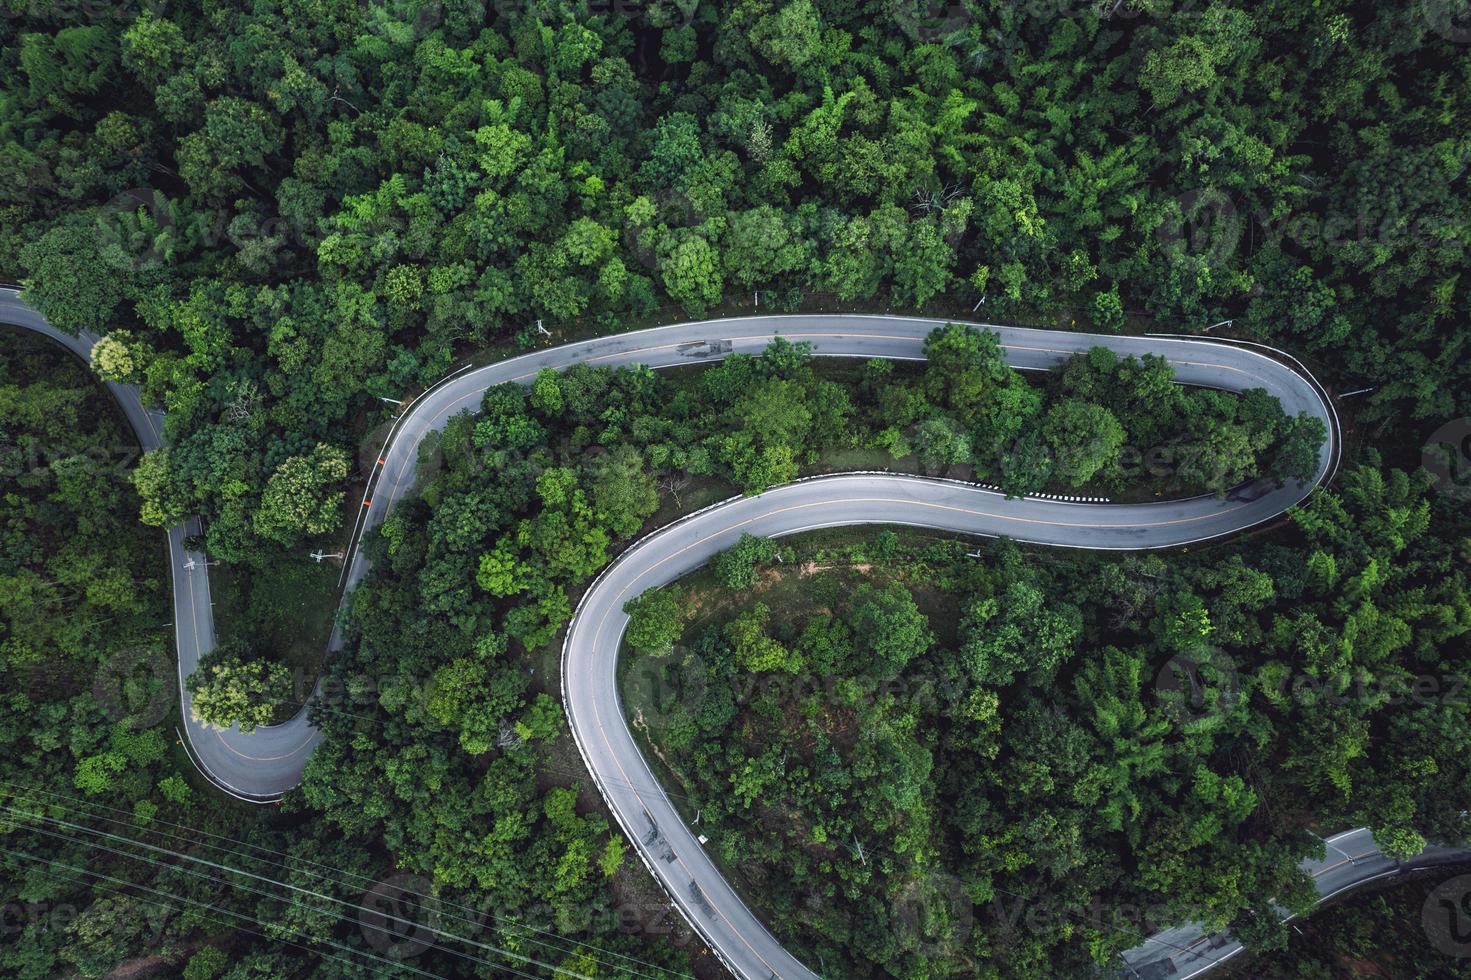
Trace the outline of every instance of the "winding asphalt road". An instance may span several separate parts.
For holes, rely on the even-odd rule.
[[[967,483],[880,473],[844,474],[801,481],[716,505],[648,535],[608,566],[583,597],[567,633],[563,654],[564,702],[574,738],[601,792],[640,856],[690,923],[736,976],[802,978],[815,975],[783,948],[736,895],[676,812],[635,744],[624,717],[616,683],[617,652],[627,621],[621,606],[640,592],[681,578],[747,533],[774,536],[855,523],[901,524],[1064,547],[1131,550],[1175,547],[1229,535],[1277,517],[1331,474],[1339,452],[1337,419],[1327,395],[1306,373],[1263,351],[1221,342],[1184,338],[1104,336],[987,325],[999,334],[1008,362],[1018,369],[1047,370],[1074,354],[1102,344],[1122,356],[1160,355],[1171,362],[1179,382],[1234,391],[1264,387],[1290,415],[1306,413],[1322,419],[1330,434],[1313,482],[1278,488],[1252,501],[1201,498],[1122,505],[1030,498],[1012,499]],[[734,352],[760,353],[775,335],[810,343],[821,356],[923,359],[923,338],[944,320],[896,316],[796,315],[734,318],[673,325],[566,344],[452,375],[415,399],[385,434],[376,456],[342,579],[347,595],[361,581],[369,565],[356,543],[413,489],[419,444],[457,413],[476,410],[484,390],[499,383],[530,381],[542,368],[563,369],[579,363],[665,368],[714,361]],[[297,785],[319,735],[304,710],[284,724],[245,734],[195,723],[181,680],[215,644],[205,557],[183,546],[199,529],[194,520],[169,530],[182,713],[192,756],[206,777],[242,800],[270,801]],[[86,359],[97,337],[56,331],[12,290],[0,290],[0,321],[39,331]],[[164,446],[162,415],[145,410],[133,385],[108,385],[146,450]],[[1155,950],[1186,948],[1203,937],[1188,926],[1154,942]],[[1140,964],[1162,962],[1145,944]]]
[[[194,720],[191,710],[191,698],[182,681],[196,669],[200,658],[212,650],[216,643],[206,555],[186,548],[186,539],[200,535],[202,528],[195,517],[167,530],[172,586],[181,715],[190,753],[205,776],[229,794],[253,802],[271,802],[299,783],[310,752],[323,737],[308,721],[305,709],[284,725],[260,728],[248,736],[235,728],[221,731]],[[0,288],[0,322],[35,331],[53,339],[90,364],[90,351],[99,338],[89,331],[74,335],[50,326],[40,313],[21,300],[15,289]],[[163,412],[145,409],[136,385],[106,383],[145,452],[161,448],[166,445]]]

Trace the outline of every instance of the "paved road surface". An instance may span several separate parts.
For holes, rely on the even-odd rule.
[[[215,635],[205,554],[185,548],[185,538],[200,535],[199,520],[192,518],[167,531],[172,583],[181,715],[191,754],[206,776],[230,794],[252,801],[272,801],[299,783],[306,761],[322,735],[309,725],[304,710],[285,725],[261,728],[249,736],[234,728],[223,732],[194,721],[183,679],[195,670],[200,658],[215,647]],[[50,326],[41,315],[19,299],[14,289],[0,288],[0,321],[22,327],[50,336],[87,362],[98,337],[88,331],[77,337]],[[164,413],[145,409],[135,385],[107,384],[145,451],[164,446]]]
[[[1262,387],[1278,398],[1288,414],[1308,413],[1323,419],[1331,434],[1313,484],[1282,487],[1250,502],[1202,498],[1131,505],[1108,505],[1004,496],[969,484],[889,474],[849,474],[806,480],[708,508],[646,537],[605,570],[580,603],[563,647],[564,701],[577,743],[605,798],[644,861],[711,947],[737,975],[754,978],[814,976],[778,943],[734,893],[678,816],[635,745],[625,722],[615,683],[616,654],[626,621],[621,605],[641,591],[680,578],[747,532],[772,536],[853,523],[904,524],[1067,547],[1134,550],[1178,546],[1235,533],[1278,516],[1330,474],[1338,453],[1336,416],[1317,385],[1279,359],[1248,348],[1196,339],[1112,337],[994,326],[1009,361],[1019,369],[1044,370],[1099,343],[1123,355],[1159,354],[1171,361],[1180,382],[1231,390]],[[529,381],[541,368],[563,369],[577,363],[671,367],[714,361],[732,352],[760,352],[775,334],[812,343],[819,355],[921,360],[924,336],[943,320],[893,316],[805,315],[736,318],[676,325],[567,344],[453,375],[414,400],[392,428],[378,457],[342,580],[350,593],[369,568],[356,542],[412,490],[418,444],[457,413],[477,410],[483,390],[497,383]],[[193,722],[181,683],[181,703],[192,754],[203,772],[221,787],[243,799],[272,800],[296,785],[319,735],[302,712],[288,722],[244,735],[237,730],[220,731]],[[215,643],[205,556],[184,549],[184,538],[199,531],[192,520],[169,531],[180,678],[188,675]],[[10,290],[0,290],[0,320],[42,332],[86,358],[95,336],[72,337],[52,328]],[[162,416],[144,410],[133,386],[109,385],[146,450],[163,446]],[[1184,926],[1153,946],[1186,947],[1201,937]]]
[[[1467,863],[1467,850],[1432,846],[1411,860],[1400,862],[1385,856],[1374,843],[1370,832],[1363,828],[1343,832],[1325,839],[1326,853],[1324,860],[1304,861],[1303,866],[1313,878],[1321,903],[1369,882],[1416,870]],[[1242,945],[1227,933],[1207,934],[1199,923],[1189,923],[1154,934],[1139,946],[1122,954],[1125,966],[1118,973],[1119,977],[1140,980],[1189,980],[1202,975],[1243,951]],[[1294,917],[1279,906],[1278,912],[1285,921]]]

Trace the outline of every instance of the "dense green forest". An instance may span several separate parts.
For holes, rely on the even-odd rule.
[[[128,477],[139,451],[122,418],[82,365],[48,341],[7,329],[0,336],[0,462],[5,482],[0,501],[0,748],[0,935],[0,972],[12,977],[101,976],[121,963],[150,953],[177,963],[208,947],[212,933],[233,931],[232,909],[253,917],[252,901],[223,902],[219,884],[191,882],[118,852],[108,853],[65,826],[81,823],[170,846],[176,822],[194,823],[218,834],[242,834],[251,825],[197,784],[172,732],[177,700],[164,555],[160,535],[137,522],[139,499]],[[260,835],[255,842],[289,843],[285,835]],[[244,933],[229,944],[249,948]]]
[[[1393,853],[1467,838],[1471,717],[1465,696],[1471,527],[1460,496],[1416,469],[1429,433],[1471,413],[1467,165],[1471,160],[1471,41],[1456,4],[1100,2],[756,0],[626,5],[389,0],[49,4],[0,0],[0,272],[58,327],[102,334],[91,366],[167,412],[167,449],[140,458],[102,394],[62,355],[6,332],[0,342],[0,905],[0,972],[18,977],[183,975],[189,980],[284,980],[402,975],[718,973],[613,827],[565,729],[553,643],[583,585],[636,533],[706,501],[856,461],[985,479],[1014,492],[1191,493],[1304,473],[1322,433],[1255,397],[1179,389],[1161,364],[1087,355],[1045,379],[1019,379],[984,334],[951,328],[931,338],[931,365],[816,367],[793,345],[676,378],[587,369],[494,390],[422,450],[420,491],[366,542],[375,570],[356,595],[315,716],[325,733],[300,790],[269,810],[237,805],[196,776],[174,733],[178,709],[160,528],[200,513],[231,626],[206,708],[216,720],[271,720],[295,698],[321,644],[286,637],[326,632],[326,612],[298,608],[306,551],[339,539],[363,451],[404,400],[460,363],[595,333],[732,311],[890,310],[1111,332],[1201,331],[1279,344],[1304,358],[1345,400],[1351,456],[1339,481],[1271,532],[1184,555],[1101,557],[863,532],[847,542],[800,539],[776,571],[774,545],[754,538],[694,582],[650,595],[634,610],[638,666],[701,680],[699,698],[648,710],[641,731],[713,825],[712,844],[747,897],[762,882],[765,920],[828,971],[850,975],[1085,976],[1152,927],[1202,916],[1270,952],[1287,941],[1267,903],[1304,904],[1305,831],[1364,822]],[[362,918],[377,898],[432,910],[429,934]],[[1131,465],[1129,453],[1177,439],[1196,448],[1159,473]],[[1203,703],[1177,695],[1181,652],[1213,683]],[[1355,919],[1344,940],[1373,947],[1378,927]]]
[[[147,7],[13,3],[14,15],[1,19],[0,265],[56,325],[107,333],[97,364],[106,376],[137,380],[169,416],[170,448],[139,471],[145,519],[159,525],[202,511],[214,556],[248,565],[336,525],[331,506],[365,413],[441,377],[462,349],[535,338],[538,318],[565,331],[620,328],[658,315],[699,316],[765,292],[768,304],[969,311],[980,297],[986,317],[1120,329],[1192,330],[1229,317],[1240,335],[1271,339],[1324,360],[1343,387],[1372,385],[1361,416],[1423,441],[1435,420],[1469,412],[1466,346],[1467,51],[1438,5],[1085,3],[1075,5],[814,3],[654,4],[624,13],[570,5],[355,2]]]
[[[1343,898],[1330,913],[1297,922],[1289,934],[1287,948],[1272,956],[1259,957],[1222,971],[1223,980],[1335,980],[1366,976],[1463,978],[1471,975],[1471,964],[1451,962],[1426,940],[1423,924],[1425,903],[1444,885],[1452,891],[1471,884],[1462,868],[1419,875],[1410,881]]]
[[[1294,515],[1290,534],[1174,556],[1108,557],[1023,551],[1010,544],[910,543],[890,532],[847,532],[863,540],[846,547],[778,546],[750,537],[689,586],[670,586],[633,604],[629,643],[650,652],[629,664],[628,708],[732,875],[782,936],[841,975],[1079,975],[1167,924],[1199,918],[1270,951],[1286,941],[1268,902],[1306,912],[1317,897],[1296,864],[1322,846],[1301,831],[1367,825],[1390,855],[1418,854],[1426,838],[1462,840],[1471,767],[1471,665],[1464,651],[1471,615],[1467,548],[1433,537],[1426,479],[1379,467],[1372,455]]]
[[[687,964],[688,934],[647,882],[622,869],[624,845],[600,816],[580,816],[568,749],[542,750],[564,727],[560,708],[543,695],[521,706],[513,679],[499,706],[516,703],[518,718],[488,773],[417,726],[424,716],[395,717],[391,692],[413,690],[409,663],[385,665],[377,682],[330,690],[320,709],[332,719],[359,719],[383,750],[375,758],[398,779],[397,791],[375,792],[350,822],[331,802],[358,788],[363,770],[330,775],[279,810],[232,803],[196,774],[177,740],[178,705],[162,538],[136,520],[140,501],[128,478],[138,450],[106,395],[71,356],[40,339],[6,330],[0,349],[0,458],[6,482],[0,501],[0,689],[4,707],[0,735],[0,973],[25,980],[65,976],[164,975],[206,980],[379,976],[410,960],[433,975],[503,976],[510,965],[564,969],[576,975],[660,974]],[[498,890],[442,873],[465,856],[413,823],[414,807],[443,833],[459,818],[479,818],[479,862],[460,866],[484,883],[503,873]],[[429,710],[443,712],[481,691],[450,686],[451,667]],[[492,863],[496,821],[515,866]],[[433,925],[437,934],[401,927],[392,914]],[[446,647],[425,645],[424,655],[441,656]],[[396,865],[425,875],[395,874]]]
[[[738,354],[675,383],[646,369],[618,370],[580,365],[564,373],[544,369],[530,385],[506,384],[486,390],[478,414],[462,413],[420,447],[420,502],[398,509],[382,528],[391,567],[422,618],[443,617],[473,640],[482,661],[505,653],[508,639],[533,652],[549,643],[572,616],[570,594],[606,564],[617,541],[638,533],[662,502],[681,507],[679,492],[700,479],[704,493],[755,493],[866,449],[864,459],[969,477],[994,477],[1016,493],[1037,489],[1053,480],[1072,488],[1096,481],[1119,490],[1148,479],[1170,490],[1223,492],[1247,479],[1311,479],[1323,428],[1316,419],[1292,420],[1260,389],[1238,396],[1178,387],[1162,359],[1119,360],[1103,348],[1075,358],[1038,390],[1004,364],[994,333],[950,325],[930,334],[925,365],[897,379],[891,361],[869,361],[854,369],[820,370],[807,345],[775,340],[759,358]],[[286,666],[228,639],[188,681],[200,716],[224,727],[281,721],[297,707]],[[442,705],[443,721],[462,727],[461,746],[485,748],[520,691],[514,678],[456,666],[454,684],[490,684],[498,698]],[[1119,466],[1124,444],[1190,447],[1158,474]],[[425,639],[395,603],[392,622],[364,621],[362,604],[356,626],[368,635],[397,637],[407,650]],[[986,459],[969,447],[972,437],[993,445],[1032,447]],[[414,654],[415,668],[427,670],[440,654],[432,648]]]

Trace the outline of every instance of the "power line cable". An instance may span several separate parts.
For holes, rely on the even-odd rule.
[[[77,874],[112,883],[114,892],[123,893],[124,888],[136,888],[203,910],[205,914],[215,911],[267,928],[260,920],[246,914],[210,905],[169,892],[86,868],[68,865],[51,858],[0,847],[0,854],[64,868]],[[396,961],[390,960],[328,940],[307,936],[299,930],[290,930],[310,943],[324,942],[353,956],[384,963],[396,969],[405,969],[433,980],[450,980],[445,977]],[[367,965],[345,957],[331,955],[303,944],[236,925],[230,927],[268,941],[280,943],[317,955],[356,965]],[[78,883],[76,878],[66,878],[41,870],[43,874],[59,882],[73,884]],[[167,902],[157,902],[132,894],[128,896],[159,907],[172,908]],[[226,924],[215,918],[216,924]],[[383,971],[377,971],[382,975],[389,975]]]
[[[664,968],[630,955],[596,946],[536,928],[514,917],[499,915],[406,888],[398,887],[403,894],[463,910],[471,915],[452,915],[449,917],[476,928],[481,926],[480,916],[487,915],[504,925],[511,926],[568,943],[585,951],[600,965],[637,976],[652,977],[657,975],[642,973],[615,963],[610,963],[592,954],[600,953],[656,970],[659,976],[691,977],[686,974]],[[351,885],[342,876],[348,876],[370,884],[379,884],[378,880],[369,876],[313,861],[309,859],[190,826],[156,818],[154,822],[273,855],[283,870],[287,870],[286,861],[296,861],[333,873],[321,875],[336,884]],[[69,802],[126,815],[128,820],[87,813],[82,815],[105,820],[112,824],[132,827],[132,812],[98,802],[22,785],[0,779],[0,785],[18,787]],[[576,951],[527,936],[523,938],[564,956]],[[207,844],[222,851],[247,858],[252,857],[236,849],[217,844]],[[31,798],[34,802],[76,812],[75,808]],[[169,833],[170,837],[181,840],[192,840],[188,835]]]
[[[353,903],[284,882],[200,858],[52,818],[39,817],[51,823],[92,834],[205,865],[221,872],[237,874],[349,908],[360,908]],[[559,974],[583,980],[593,980],[586,976],[545,963],[527,955],[506,950],[380,910],[374,914],[393,922],[434,933],[438,937],[450,938]],[[77,838],[32,826],[29,830],[57,839],[99,850],[210,881],[219,881],[214,876]],[[532,976],[502,963],[496,963],[455,949],[441,948],[448,954],[533,980]],[[285,897],[233,881],[231,886],[265,898],[284,902]],[[359,919],[359,926],[392,935],[391,929],[385,925],[378,925]],[[2,807],[14,815],[35,819],[34,815],[9,807]],[[347,918],[338,912],[336,917],[345,922]],[[318,912],[328,911],[317,907]]]

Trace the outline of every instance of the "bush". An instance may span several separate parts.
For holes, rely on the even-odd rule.
[[[719,583],[730,589],[749,589],[756,584],[756,567],[762,562],[769,561],[776,555],[777,547],[772,540],[743,533],[740,540],[735,546],[715,557],[712,563],[713,571]]]

